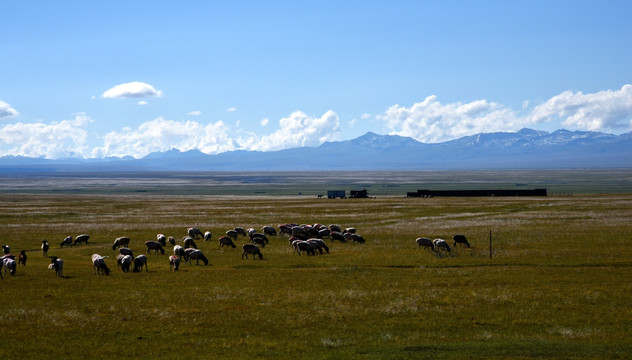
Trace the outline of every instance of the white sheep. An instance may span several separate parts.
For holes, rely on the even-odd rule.
[[[438,238],[433,240],[433,244],[434,244],[436,250],[443,249],[447,251],[448,252],[452,251],[451,250],[446,240]]]
[[[17,271],[17,263],[14,259],[12,255],[11,256],[10,254],[3,257],[4,274],[6,274],[7,269],[9,271],[10,275],[15,275],[16,269]]]
[[[179,257],[175,255],[171,255],[169,258],[170,269],[171,269],[174,271],[178,271],[179,269],[180,261],[181,261]]]
[[[92,257],[92,261],[95,275],[99,273],[105,275],[109,275],[110,271],[105,262],[105,258],[102,256],[98,254],[93,254]]]
[[[132,256],[128,255],[124,255],[122,259],[121,260],[121,270],[126,273],[129,272],[130,267],[132,264],[133,260]]]
[[[185,250],[183,247],[179,245],[175,245],[173,251],[174,251],[174,255],[178,256],[180,260],[185,256]]]

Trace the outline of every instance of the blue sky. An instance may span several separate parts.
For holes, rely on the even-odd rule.
[[[142,156],[154,151],[199,149],[209,154],[239,149],[268,151],[300,146],[317,146],[323,142],[353,138],[368,132],[409,136],[424,142],[438,142],[482,132],[516,131],[524,127],[552,131],[560,128],[621,133],[632,131],[632,26],[632,2],[626,1],[229,1],[4,1],[0,17],[0,154],[55,158],[68,157]]]

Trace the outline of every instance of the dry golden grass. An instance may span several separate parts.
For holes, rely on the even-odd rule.
[[[628,309],[632,291],[632,195],[594,195],[536,198],[498,198],[410,199],[399,197],[333,200],[291,196],[276,197],[130,195],[7,195],[0,195],[0,231],[3,243],[10,244],[15,255],[22,249],[30,250],[28,264],[0,282],[3,294],[0,298],[0,337],[6,358],[109,358],[113,357],[170,358],[407,358],[627,358],[631,352],[632,312]],[[367,240],[365,245],[330,243],[331,254],[301,257],[291,253],[286,237],[275,237],[263,250],[264,260],[242,260],[239,249],[218,248],[217,237],[235,226],[258,228],[287,222],[337,224],[356,227]],[[124,274],[116,268],[111,244],[116,237],[129,236],[136,254],[145,253],[143,243],[162,233],[180,240],[189,225],[213,231],[213,242],[197,241],[211,262],[209,267],[184,264],[180,272],[170,272],[166,256],[149,254],[149,272]],[[470,249],[458,247],[449,256],[418,249],[414,241],[419,236],[448,238],[457,233],[466,234],[472,245]],[[42,238],[52,243],[49,253],[65,260],[64,279],[55,278],[38,250]],[[111,256],[107,261],[112,271],[110,277],[94,275],[89,256],[94,253]],[[91,234],[89,246],[59,249],[59,244],[66,235]],[[494,258],[488,259],[489,230],[493,234]]]

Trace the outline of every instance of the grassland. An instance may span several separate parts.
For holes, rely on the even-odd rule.
[[[29,250],[27,267],[19,266],[17,274],[0,280],[0,337],[4,358],[217,358],[382,359],[523,358],[630,358],[632,351],[632,281],[632,195],[620,193],[529,198],[455,198],[409,199],[398,196],[382,196],[372,199],[320,199],[310,196],[158,195],[150,193],[114,194],[62,194],[50,193],[0,193],[0,242],[10,244],[15,255],[22,249]],[[286,222],[337,224],[356,227],[367,240],[365,245],[330,243],[331,254],[298,257],[290,252],[286,237],[275,237],[263,250],[264,260],[242,260],[239,249],[218,248],[217,235],[236,226],[259,228]],[[213,242],[197,241],[210,260],[210,266],[183,265],[181,272],[170,272],[166,255],[149,255],[149,272],[124,274],[116,268],[111,244],[115,237],[129,236],[136,254],[144,253],[143,242],[160,233],[181,238],[189,225],[214,232]],[[449,257],[417,248],[413,240],[419,236],[448,238],[457,233],[466,234],[473,246],[469,249],[457,248]],[[64,278],[55,278],[38,248],[44,238],[52,244],[49,253],[65,261]],[[94,252],[109,256],[110,276],[95,276],[89,258]],[[66,235],[91,234],[89,246],[59,249],[59,244]],[[489,258],[489,233],[493,239],[493,258]]]

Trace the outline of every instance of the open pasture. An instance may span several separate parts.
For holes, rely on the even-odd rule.
[[[561,196],[534,198],[451,198],[411,199],[385,196],[372,199],[320,199],[295,196],[209,196],[29,194],[1,194],[0,199],[0,236],[16,256],[23,249],[28,250],[28,263],[0,282],[0,335],[4,358],[223,358],[367,358],[475,358],[628,358],[632,352],[632,281],[632,194]],[[217,237],[236,226],[257,228],[286,222],[336,224],[356,227],[367,241],[363,246],[328,241],[331,254],[298,257],[289,250],[287,236],[272,237],[263,251],[264,260],[240,259],[244,236],[237,239],[237,249],[218,247]],[[167,256],[173,252],[167,245],[165,255],[149,254],[148,272],[124,273],[117,269],[112,243],[116,237],[129,236],[134,255],[145,254],[144,241],[155,240],[157,232],[176,237],[178,244],[190,226],[214,233],[211,242],[196,241],[210,261],[209,266],[182,264],[179,272],[170,271]],[[449,238],[455,234],[465,234],[472,245],[470,249],[458,247],[447,256],[416,248],[415,239],[419,236]],[[57,278],[38,248],[44,238],[52,245],[48,253],[64,260],[64,278]],[[94,275],[90,257],[94,252],[109,257],[110,276]],[[59,249],[59,243],[68,235],[75,235],[90,233],[89,245]],[[488,252],[490,229],[493,241],[493,259]]]

